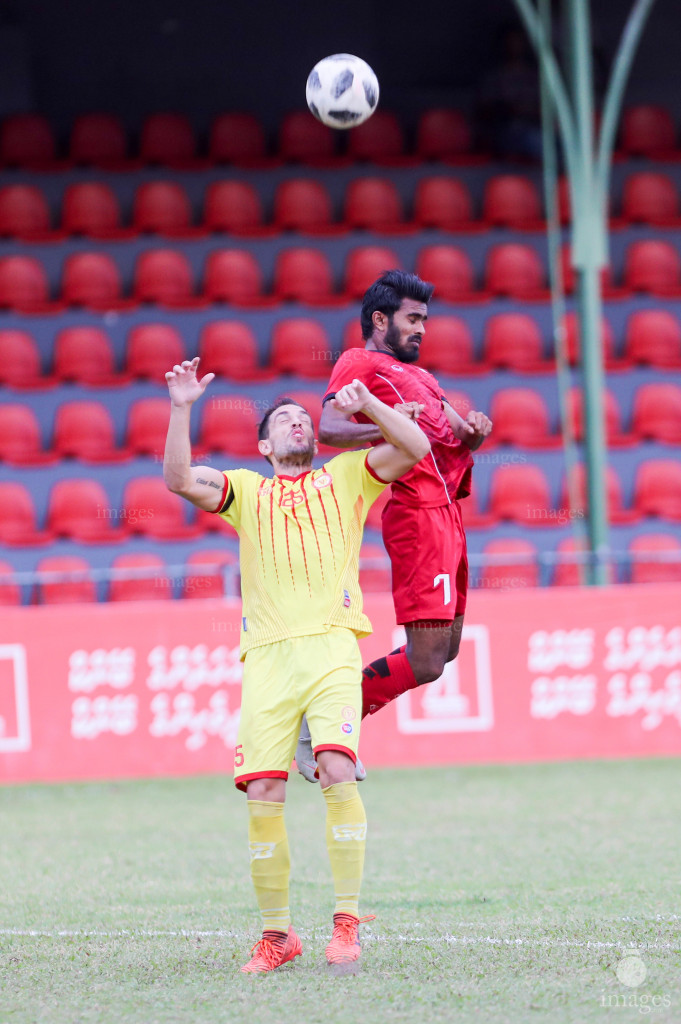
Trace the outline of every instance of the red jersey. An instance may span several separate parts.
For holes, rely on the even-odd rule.
[[[392,483],[392,498],[409,505],[420,507],[437,507],[469,495],[473,460],[471,452],[467,445],[455,436],[444,411],[442,390],[433,375],[414,364],[402,363],[389,353],[353,348],[343,353],[335,364],[324,399],[332,398],[340,388],[356,379],[362,381],[374,395],[391,407],[400,402],[418,402],[424,406],[418,422],[431,443],[431,452],[406,474]],[[359,422],[371,422],[365,415],[357,414],[354,418]]]

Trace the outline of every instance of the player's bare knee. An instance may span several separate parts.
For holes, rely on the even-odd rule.
[[[328,751],[320,751],[317,755],[317,763],[320,785],[323,789],[339,783],[355,781],[355,766],[351,757],[340,751]]]

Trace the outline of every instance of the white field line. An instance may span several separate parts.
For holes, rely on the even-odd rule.
[[[423,943],[453,946],[482,945],[493,945],[517,947],[610,949],[645,950],[680,949],[681,943],[653,942],[614,939],[610,941],[591,939],[581,940],[542,938],[479,936],[457,936],[449,934],[435,936],[389,935],[372,934],[371,929],[365,926],[362,937],[364,942],[383,942],[411,944]],[[247,941],[249,937],[245,933],[222,929],[210,930],[155,930],[139,929],[91,930],[85,929],[77,930],[0,929],[0,937],[102,939],[140,939],[171,938],[222,939],[229,938]],[[299,938],[309,941],[313,939],[313,934],[299,929]]]

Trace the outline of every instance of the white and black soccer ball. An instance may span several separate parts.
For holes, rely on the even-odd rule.
[[[306,100],[311,113],[325,125],[341,129],[347,129],[363,123],[372,115],[377,106],[379,97],[379,83],[371,67],[358,56],[342,53],[326,57],[317,63],[308,76],[306,87]]]

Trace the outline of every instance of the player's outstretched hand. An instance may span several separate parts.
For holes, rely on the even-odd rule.
[[[477,449],[490,434],[493,426],[492,421],[482,412],[472,410],[468,412],[465,423],[469,428],[468,436],[465,439],[465,443],[472,449]]]
[[[403,403],[397,403],[394,407],[394,409],[413,421],[417,421],[425,406],[422,404],[415,401]]]
[[[366,386],[359,379],[354,379],[352,382],[339,389],[332,400],[337,408],[342,412],[349,415],[362,411],[373,401],[373,396]]]
[[[199,356],[190,361],[184,361],[181,365],[176,364],[173,369],[165,374],[166,381],[168,385],[172,405],[179,407],[191,404],[201,396],[208,385],[215,377],[215,373],[209,373],[199,380],[197,373]]]

